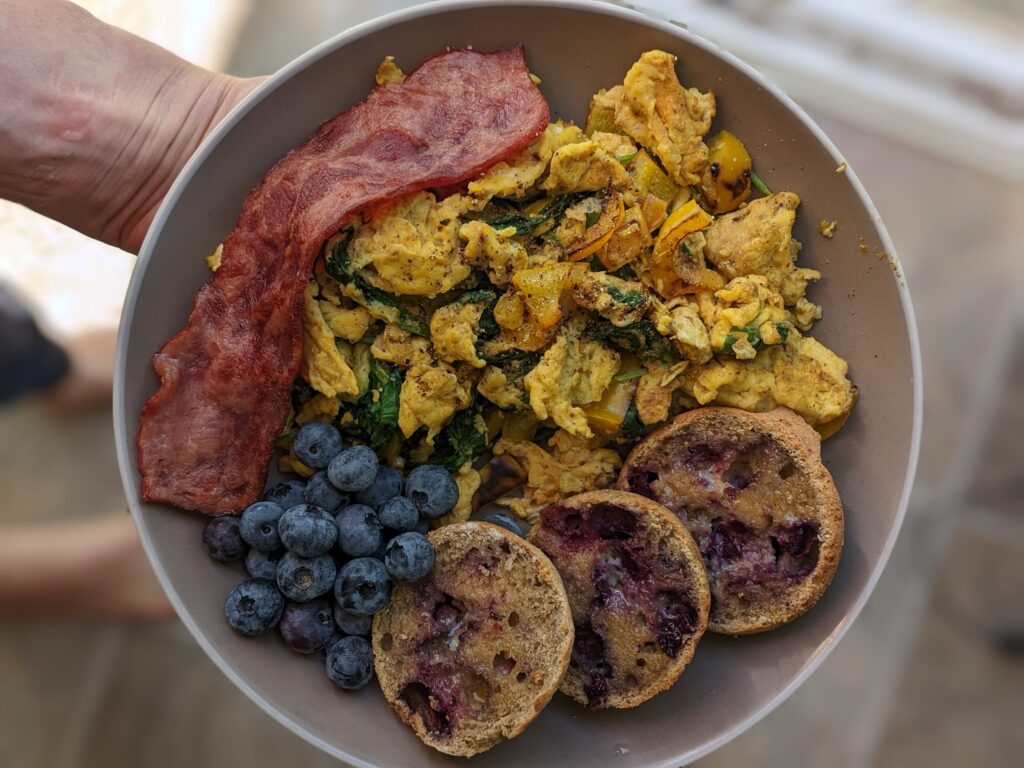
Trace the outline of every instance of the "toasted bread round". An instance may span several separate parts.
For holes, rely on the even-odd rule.
[[[390,603],[374,617],[372,637],[375,668],[385,698],[424,743],[449,755],[472,756],[522,732],[553,696],[567,668],[573,641],[573,626],[568,601],[560,577],[546,556],[526,540],[490,523],[470,522],[445,526],[428,534],[437,556],[431,573],[420,582],[396,584]]]
[[[689,662],[706,627],[710,603],[707,579],[698,547],[678,518],[663,506],[636,494],[610,490],[582,493],[545,508],[528,536],[552,561],[561,576],[569,598],[576,633],[573,651],[561,691],[589,708],[624,708],[636,706],[672,685]]]
[[[766,413],[752,413],[733,408],[711,407],[687,411],[640,442],[626,459],[616,487],[652,498],[678,515],[700,546],[710,584],[712,603],[708,626],[711,631],[736,635],[767,631],[791,621],[811,608],[832,581],[843,544],[843,510],[833,480],[821,462],[819,435],[794,412],[781,407]]]

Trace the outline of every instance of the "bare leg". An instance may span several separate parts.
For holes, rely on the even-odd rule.
[[[171,617],[173,611],[147,560],[131,520],[125,513],[88,521],[29,525],[0,526],[0,613],[47,617],[115,618],[148,619]]]

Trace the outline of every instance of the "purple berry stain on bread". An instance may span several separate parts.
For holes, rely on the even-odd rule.
[[[604,641],[591,624],[589,617],[585,622],[575,624],[575,638],[570,663],[582,672],[585,680],[584,691],[587,698],[589,707],[597,707],[605,703],[609,690],[609,680],[612,676],[612,669],[606,657]]]
[[[480,621],[469,613],[462,602],[445,593],[428,581],[417,585],[414,602],[418,609],[425,635],[414,651],[412,679],[403,687],[400,697],[411,710],[419,715],[425,728],[437,737],[449,737],[466,711],[478,711],[486,707],[490,694],[490,686],[485,679],[460,661],[458,652],[462,639],[469,633],[476,632],[480,627]]]
[[[640,465],[628,467],[625,474],[627,489],[663,504],[679,515],[699,544],[708,571],[713,600],[729,595],[740,595],[749,600],[766,597],[806,578],[817,566],[819,525],[815,522],[790,516],[775,520],[768,497],[793,476],[792,464],[773,457],[767,441],[756,441],[750,444],[703,441],[680,448],[678,454],[662,458],[665,466],[653,467]],[[690,477],[690,482],[706,495],[706,504],[698,504],[679,491],[681,475]],[[757,510],[756,521],[749,520],[751,507]],[[781,465],[770,477],[768,469],[776,464]],[[741,507],[747,511],[746,517],[740,513]]]
[[[671,659],[677,656],[686,640],[699,626],[697,602],[686,581],[679,563],[655,550],[645,535],[639,519],[631,510],[611,503],[596,503],[578,509],[556,504],[541,511],[541,523],[548,533],[537,542],[558,564],[560,556],[585,557],[589,563],[590,581],[595,594],[584,616],[576,616],[574,645],[570,665],[581,673],[588,707],[599,708],[605,704],[615,673],[606,647],[608,622],[620,621],[625,617],[634,622],[639,636]],[[632,674],[623,670],[622,678]]]
[[[427,686],[420,682],[410,682],[402,690],[400,698],[410,710],[419,715],[425,728],[433,735],[447,737],[451,735],[452,725],[447,713],[441,706],[437,698]]]

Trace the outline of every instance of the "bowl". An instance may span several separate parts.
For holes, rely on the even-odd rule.
[[[226,594],[243,576],[207,557],[200,544],[201,516],[141,501],[134,446],[140,408],[157,386],[150,358],[185,322],[194,292],[210,277],[203,259],[231,230],[246,193],[282,155],[305,139],[321,122],[365,97],[378,62],[388,53],[408,68],[448,46],[486,50],[524,43],[530,69],[540,75],[554,115],[583,121],[592,92],[618,83],[641,52],[657,47],[678,54],[682,82],[716,92],[719,108],[716,123],[744,139],[764,180],[773,190],[792,189],[803,197],[794,234],[805,244],[799,261],[825,273],[809,294],[826,312],[812,333],[847,360],[861,396],[845,429],[823,445],[824,459],[839,488],[847,512],[846,545],[833,585],[816,607],[794,623],[771,633],[738,639],[706,635],[691,665],[673,688],[634,709],[591,713],[559,694],[522,735],[487,752],[479,761],[491,767],[553,763],[562,766],[677,766],[693,760],[736,736],[780,703],[817,667],[854,620],[877,580],[901,523],[916,461],[921,412],[920,365],[909,295],[889,238],[852,169],[837,173],[843,157],[796,105],[744,63],[685,30],[615,6],[566,0],[557,2],[448,2],[417,7],[359,26],[311,50],[274,75],[233,112],[191,159],[167,196],[146,239],[130,286],[121,325],[115,395],[115,422],[120,469],[132,513],[154,567],[181,619],[219,668],[256,703],[303,738],[354,766],[454,765],[457,761],[426,748],[389,708],[375,685],[356,693],[339,692],[326,680],[321,663],[289,652],[275,633],[249,640],[232,631],[221,614]],[[815,230],[822,219],[839,220],[840,228],[829,241]]]

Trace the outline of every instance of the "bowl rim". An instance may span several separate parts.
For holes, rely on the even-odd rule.
[[[141,516],[139,495],[133,475],[135,439],[128,433],[124,415],[127,353],[130,333],[129,322],[134,315],[143,279],[156,242],[189,180],[234,126],[265,97],[300,71],[351,42],[394,25],[444,12],[492,7],[494,0],[438,0],[387,13],[338,33],[290,61],[248,94],[200,144],[171,186],[147,232],[130,279],[118,329],[113,397],[113,417],[118,465],[129,508],[149,560],[177,615],[209,658],[252,701],[283,726],[326,753],[358,768],[375,768],[372,764],[310,733],[302,723],[278,710],[234,671],[192,617],[155,552]],[[908,285],[893,244],[880,215],[853,169],[847,165],[844,171],[860,201],[871,218],[891,266],[903,312],[911,358],[913,410],[910,449],[900,499],[892,525],[875,566],[853,604],[830,635],[812,653],[799,673],[756,711],[691,752],[671,760],[650,764],[649,768],[667,768],[690,763],[713,752],[757,723],[784,702],[826,660],[861,612],[885,568],[906,515],[918,463],[923,413],[923,391],[919,336]],[[501,6],[543,6],[600,14],[639,23],[680,38],[735,67],[770,94],[802,122],[839,165],[847,163],[836,146],[808,114],[769,79],[730,52],[690,31],[682,22],[662,18],[657,11],[592,0],[515,0]]]

